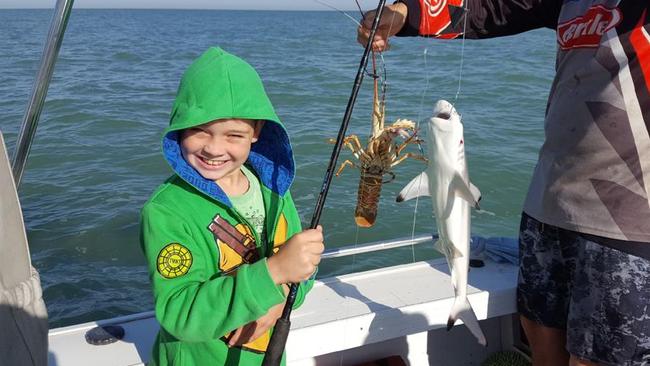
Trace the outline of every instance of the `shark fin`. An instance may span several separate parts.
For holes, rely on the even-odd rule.
[[[478,188],[471,183],[472,182],[466,183],[459,173],[455,173],[452,183],[455,193],[460,197],[470,203],[475,209],[480,209],[479,202],[481,198],[481,194]]]
[[[397,203],[398,202],[406,201],[417,197],[424,196],[430,196],[429,189],[428,180],[428,176],[425,171],[424,171],[414,178],[401,190],[396,199]]]
[[[441,254],[446,255],[445,243],[440,239],[438,239],[434,244],[434,249],[441,253]]]
[[[458,319],[461,319],[466,326],[477,339],[480,344],[487,347],[487,340],[479,324],[476,315],[466,297],[463,302],[458,296],[455,300],[450,313],[447,324],[447,330],[450,330]]]
[[[480,208],[479,204],[482,197],[482,195],[479,189],[471,182],[469,184],[470,191],[474,200],[474,208],[478,210],[480,210]]]
[[[434,243],[434,248],[445,256],[448,260],[454,258],[461,257],[464,255],[450,242],[445,240],[439,239]]]

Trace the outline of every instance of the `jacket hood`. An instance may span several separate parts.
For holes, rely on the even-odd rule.
[[[209,49],[191,64],[182,77],[173,107],[169,126],[165,129],[163,137],[163,152],[167,161],[178,176],[205,194],[231,207],[230,200],[216,183],[203,177],[185,161],[181,154],[180,141],[180,131],[219,119],[231,118],[261,120],[266,121],[257,142],[253,143],[247,162],[257,174],[261,183],[279,195],[284,195],[289,188],[295,175],[295,166],[289,138],[266,93],[259,75],[247,62],[217,47]]]

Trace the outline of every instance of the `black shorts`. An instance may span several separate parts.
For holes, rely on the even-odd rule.
[[[541,223],[523,213],[521,222],[519,242],[520,267],[517,294],[518,313],[529,319],[547,327],[567,330],[567,351],[577,357],[604,365],[621,365],[650,366],[650,261],[587,240],[578,233]]]

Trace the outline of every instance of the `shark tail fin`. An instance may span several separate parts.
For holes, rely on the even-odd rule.
[[[458,319],[461,319],[470,331],[477,339],[479,343],[484,346],[487,346],[487,340],[479,324],[476,315],[466,297],[463,302],[460,298],[456,298],[451,310],[450,313],[447,324],[447,330],[450,330]]]

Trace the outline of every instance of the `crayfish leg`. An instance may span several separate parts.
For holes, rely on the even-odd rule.
[[[338,176],[340,175],[346,166],[358,167],[350,160],[345,160],[340,166],[340,167],[336,173],[335,175]]]

